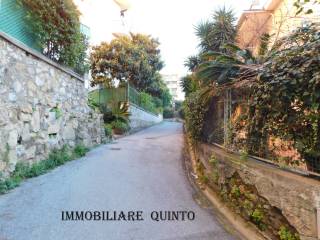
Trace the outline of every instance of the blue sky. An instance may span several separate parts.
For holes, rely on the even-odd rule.
[[[102,41],[110,41],[113,37],[112,33],[129,31],[149,34],[159,39],[161,46],[162,57],[166,65],[162,72],[165,73],[173,73],[184,74],[188,71],[183,66],[184,61],[189,55],[197,53],[198,40],[194,34],[194,27],[197,23],[210,17],[214,9],[224,6],[233,8],[238,17],[242,11],[248,9],[252,1],[250,0],[155,0],[129,0],[131,7],[125,17],[126,27],[123,27],[120,16],[120,10],[113,0],[74,0],[79,7],[83,15],[81,19],[83,23],[89,26],[91,30],[91,45],[99,44]]]

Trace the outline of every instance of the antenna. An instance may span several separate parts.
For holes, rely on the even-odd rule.
[[[131,4],[128,2],[131,0],[113,0],[118,6],[120,9],[120,21],[123,29],[122,32],[127,33],[129,32],[127,20],[128,20],[125,14],[130,8],[131,10]]]
[[[125,12],[129,9],[130,9],[131,6],[128,0],[114,0],[114,1],[120,8],[120,16],[123,17],[124,17]]]

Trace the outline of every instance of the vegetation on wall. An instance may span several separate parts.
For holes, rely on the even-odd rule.
[[[237,171],[231,171],[232,167],[219,159],[219,157],[214,154],[212,154],[209,159],[205,160],[198,157],[195,170],[199,181],[202,187],[209,187],[214,190],[225,204],[244,219],[253,224],[261,231],[271,239],[292,240],[298,240],[300,239],[296,229],[290,225],[279,209],[271,205],[268,200],[261,196],[255,186],[250,184],[246,180],[245,182]],[[207,161],[207,165],[204,161]]]
[[[20,185],[23,180],[34,177],[44,174],[58,166],[62,165],[67,162],[84,156],[89,150],[88,148],[82,145],[78,145],[71,149],[65,145],[60,150],[56,149],[52,151],[49,155],[48,159],[37,162],[30,164],[26,162],[19,162],[16,164],[14,172],[10,176],[10,177],[5,179],[0,175],[0,194],[3,194],[16,187]]]
[[[162,110],[162,105],[161,100],[157,102],[158,98],[154,98],[150,95],[148,93],[142,92],[140,94],[140,106],[148,111],[155,113],[163,111]]]
[[[241,116],[241,125],[247,134],[244,149],[250,153],[263,157],[267,157],[269,137],[275,137],[292,144],[301,156],[301,162],[305,161],[308,169],[312,171],[320,171],[320,65],[318,60],[320,40],[319,25],[315,24],[299,28],[288,36],[273,44],[272,49],[268,48],[270,36],[265,33],[262,37],[258,56],[253,56],[249,50],[239,48],[232,42],[233,30],[222,35],[230,34],[230,43],[225,41],[225,37],[221,37],[221,43],[220,47],[206,44],[210,34],[206,33],[210,28],[208,24],[202,24],[198,29],[198,36],[201,36],[200,42],[201,52],[198,58],[190,57],[185,64],[190,67],[192,74],[183,78],[181,84],[187,96],[185,105],[186,123],[193,137],[197,139],[201,139],[206,113],[200,112],[199,105],[209,101],[214,96],[222,95],[232,84],[243,81],[252,82],[249,92],[249,105],[247,114]],[[233,19],[228,17],[218,19]],[[196,93],[200,98],[194,97]],[[204,111],[209,110],[204,106]],[[226,139],[232,142],[234,139]]]
[[[305,160],[310,169],[315,168],[320,170],[320,61],[318,57],[320,53],[320,43],[319,26],[313,25],[312,26],[300,29],[286,38],[281,40],[281,48],[272,54],[272,61],[268,61],[263,67],[257,80],[257,84],[252,93],[252,99],[250,106],[248,119],[249,141],[248,145],[253,152],[260,152],[264,141],[257,141],[257,137],[263,139],[271,135],[293,142],[294,146]]]
[[[204,122],[204,116],[207,110],[207,103],[202,100],[199,92],[194,92],[185,100],[184,107],[184,115],[186,123],[187,130],[193,139],[197,140],[201,140],[200,139],[202,135],[202,130]]]
[[[86,51],[88,47],[88,43],[86,37],[80,32],[80,23],[79,19],[80,13],[76,6],[72,0],[63,0],[59,1],[49,0],[18,0],[27,10],[27,19],[30,25],[30,28],[37,37],[39,47],[43,49],[43,54],[57,62],[72,68],[80,74],[84,74],[88,69],[88,65],[86,62]]]

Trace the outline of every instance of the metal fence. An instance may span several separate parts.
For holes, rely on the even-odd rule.
[[[21,42],[29,47],[33,49],[41,52],[41,48],[36,44],[37,40],[36,36],[33,32],[30,25],[26,22],[26,18],[27,12],[23,7],[18,4],[16,0],[0,0],[0,31],[1,31]]]
[[[244,93],[244,94],[232,89],[229,89],[219,96],[211,98],[208,111],[205,117],[205,123],[203,127],[203,140],[229,150],[228,151],[240,153],[246,150],[247,139],[246,124],[243,118],[247,113],[248,107],[248,94]],[[293,143],[273,136],[268,136],[268,137],[263,148],[263,154],[255,153],[251,157],[268,163],[276,165],[282,168],[288,169],[302,174],[320,177],[319,159],[310,163],[305,161],[294,147]]]
[[[145,101],[143,101],[142,97],[142,93],[138,91],[134,88],[128,84],[125,86],[123,86],[115,88],[100,88],[89,93],[89,97],[93,100],[92,101],[100,106],[104,106],[108,108],[112,108],[110,107],[115,104],[113,103],[124,102],[129,102],[136,105],[144,110],[154,114],[158,114],[159,112],[153,107],[151,107],[153,103],[154,99],[154,98],[150,96],[149,103],[145,105]]]

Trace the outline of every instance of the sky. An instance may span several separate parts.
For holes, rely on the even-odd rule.
[[[211,17],[214,10],[222,6],[231,7],[235,12],[238,18],[242,11],[249,8],[253,0],[128,0],[131,6],[129,10],[125,13],[125,28],[123,25],[120,15],[120,9],[113,0],[74,0],[82,14],[81,21],[90,28],[91,34],[90,45],[96,45],[104,41],[110,41],[113,37],[112,33],[127,32],[142,33],[150,35],[160,41],[160,46],[162,58],[165,62],[165,66],[161,73],[168,74],[176,74],[183,75],[187,73],[187,69],[183,65],[186,58],[198,52],[197,46],[199,42],[194,33],[194,26],[198,23]]]

